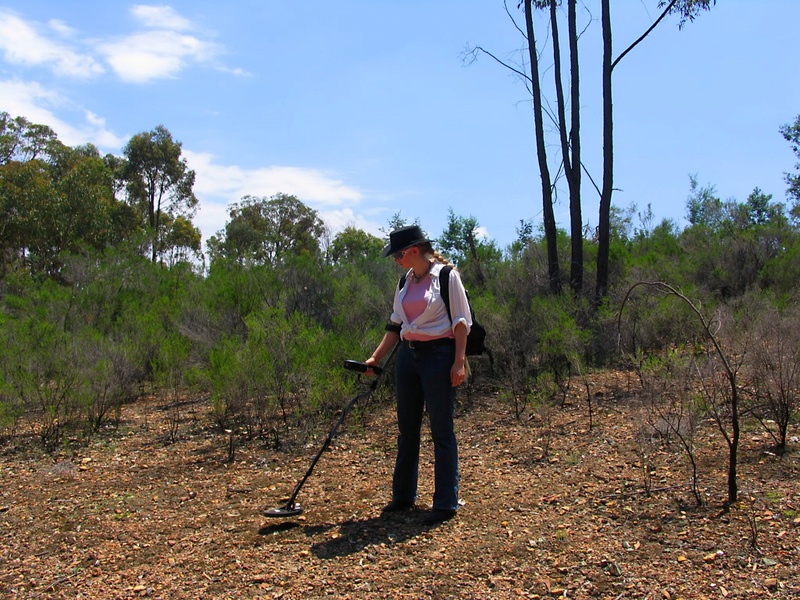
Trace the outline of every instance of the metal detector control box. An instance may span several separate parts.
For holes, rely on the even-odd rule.
[[[363,362],[352,360],[345,360],[344,364],[344,368],[350,370],[362,373],[366,372],[370,367],[370,366]],[[372,366],[371,368],[375,374],[381,373],[383,369],[377,366]]]

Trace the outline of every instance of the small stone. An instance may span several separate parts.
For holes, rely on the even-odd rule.
[[[769,590],[773,591],[777,590],[778,586],[778,582],[777,578],[769,578],[765,579],[764,584]]]
[[[772,567],[777,565],[778,563],[776,560],[769,558],[766,557],[762,559],[762,564],[768,567]]]

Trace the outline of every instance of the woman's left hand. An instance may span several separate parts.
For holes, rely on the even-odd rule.
[[[463,323],[459,323],[454,327],[455,343],[455,359],[450,371],[451,383],[453,388],[463,383],[466,378],[466,359],[465,352],[467,336],[467,328]]]
[[[465,365],[463,361],[456,361],[451,368],[450,374],[452,387],[456,387],[462,383],[463,383],[466,377],[466,369]]]

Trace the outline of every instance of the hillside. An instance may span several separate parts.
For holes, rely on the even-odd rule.
[[[779,458],[764,451],[768,440],[759,429],[744,430],[740,458],[740,503],[724,513],[726,448],[720,434],[708,423],[698,433],[700,484],[708,503],[694,509],[686,457],[676,448],[656,444],[630,389],[635,385],[624,373],[593,376],[590,385],[595,401],[592,431],[583,397],[568,398],[565,406],[518,421],[492,395],[478,393],[460,406],[457,425],[461,456],[463,507],[456,519],[433,528],[422,525],[421,514],[382,516],[379,510],[388,499],[395,441],[392,408],[387,404],[346,422],[299,495],[305,513],[287,520],[264,518],[262,510],[279,505],[305,471],[332,423],[323,426],[307,445],[287,451],[268,450],[255,442],[240,445],[229,463],[228,437],[217,435],[201,401],[185,405],[174,442],[169,444],[170,410],[154,399],[124,408],[121,426],[71,454],[51,457],[37,451],[34,439],[12,438],[1,447],[3,485],[0,494],[0,595],[7,598],[474,598],[646,598],[664,600],[707,598],[800,598],[800,464],[795,450]],[[423,509],[431,497],[431,445],[425,441],[421,479]]]

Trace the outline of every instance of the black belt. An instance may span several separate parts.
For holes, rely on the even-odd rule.
[[[455,345],[455,338],[439,338],[425,341],[411,340],[403,340],[404,347],[414,350],[426,350],[438,346],[451,345]]]

